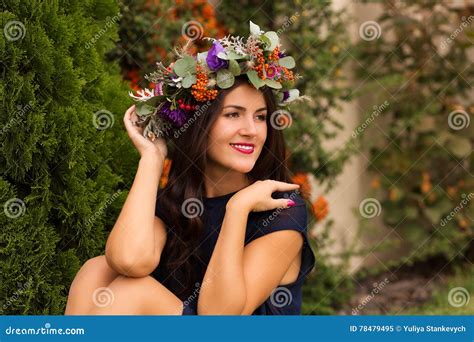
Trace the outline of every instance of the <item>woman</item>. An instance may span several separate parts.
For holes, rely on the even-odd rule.
[[[265,88],[260,92],[241,79],[237,80],[231,89],[223,90],[206,112],[176,141],[168,183],[156,201],[158,184],[167,152],[165,142],[161,138],[153,143],[142,136],[141,129],[131,124],[135,117],[133,106],[125,113],[124,122],[129,136],[141,155],[136,177],[120,215],[108,239],[105,255],[88,260],[78,273],[71,287],[65,314],[138,314],[171,315],[176,314],[229,315],[270,314],[300,314],[302,280],[313,267],[314,258],[306,236],[306,205],[295,191],[299,185],[289,184],[285,160],[282,131],[274,129],[269,122],[270,113],[276,109],[272,92]],[[203,215],[194,217],[185,210],[183,198],[202,198],[205,206]],[[292,195],[293,203],[282,195],[278,200],[271,197],[274,191]],[[252,144],[249,150],[240,151],[234,147],[236,143]],[[200,229],[205,229],[207,240],[199,245]],[[206,213],[212,227],[203,227],[202,219]],[[260,222],[259,228],[245,228],[250,223]],[[152,215],[155,208],[157,214],[170,221],[167,225],[160,217]],[[218,230],[221,221],[220,233],[210,234],[212,228]],[[213,246],[212,256],[207,255]],[[187,228],[179,225],[187,222]]]
[[[128,135],[141,156],[134,182],[120,214],[107,240],[105,255],[88,260],[77,274],[71,286],[65,314],[216,315],[269,315],[301,313],[302,282],[314,265],[315,259],[307,237],[306,205],[298,192],[299,185],[289,183],[283,135],[280,128],[275,126],[275,114],[278,115],[276,96],[268,86],[258,87],[244,75],[238,75],[231,87],[215,91],[213,100],[205,110],[194,115],[190,124],[171,140],[171,156],[172,164],[166,186],[158,192],[158,186],[168,149],[162,138],[151,141],[143,137],[134,105],[125,113],[124,122]],[[220,60],[216,53],[208,55],[208,65],[222,68],[229,65]],[[280,54],[277,47],[270,56],[275,60]],[[262,33],[253,27],[254,38]]]

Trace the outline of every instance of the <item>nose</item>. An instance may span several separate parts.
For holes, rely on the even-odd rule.
[[[241,135],[250,136],[254,136],[258,133],[257,132],[256,124],[252,116],[247,116],[243,121],[242,126],[240,129],[240,133]]]

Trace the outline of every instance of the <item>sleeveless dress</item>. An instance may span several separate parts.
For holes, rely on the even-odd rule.
[[[245,245],[258,238],[273,232],[287,229],[299,231],[303,237],[303,241],[301,265],[297,279],[293,283],[278,286],[265,301],[251,315],[301,315],[301,310],[303,281],[315,265],[315,257],[309,242],[307,230],[307,207],[305,202],[297,192],[273,192],[272,198],[286,198],[291,199],[295,202],[295,206],[285,209],[278,209],[260,212],[251,212],[248,216],[245,238]],[[224,218],[226,205],[228,201],[237,191],[216,197],[203,198],[203,213],[204,231],[198,248],[203,256],[201,264],[196,266],[196,271],[200,273],[201,282],[196,283],[197,288],[201,283],[219,235],[220,229]],[[197,315],[197,307],[199,288],[189,299],[184,301],[183,315]],[[169,281],[173,274],[165,274],[159,265],[151,275],[160,282]],[[158,204],[154,213],[166,223]],[[168,234],[172,233],[167,226],[166,229]],[[169,291],[174,290],[168,286]],[[172,287],[180,285],[176,283]]]

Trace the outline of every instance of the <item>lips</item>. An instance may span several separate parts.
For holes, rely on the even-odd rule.
[[[255,148],[254,144],[242,143],[234,143],[236,144],[230,143],[231,147],[237,151],[246,154],[251,154],[254,152],[254,148]]]

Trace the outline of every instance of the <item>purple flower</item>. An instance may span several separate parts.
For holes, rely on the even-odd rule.
[[[286,56],[284,52],[279,52],[278,57],[281,58]]]
[[[173,109],[171,109],[171,103],[167,101],[166,103],[162,105],[160,111],[163,117],[167,119],[176,125],[179,126],[183,125],[186,122],[187,118],[186,112],[179,108]]]
[[[226,68],[228,67],[229,63],[227,60],[220,59],[217,55],[219,52],[223,52],[225,51],[221,44],[217,41],[214,41],[212,46],[210,50],[208,52],[206,60],[207,64],[212,71],[218,71],[219,69]]]
[[[283,101],[281,102],[285,102],[289,97],[289,91],[283,91]]]

